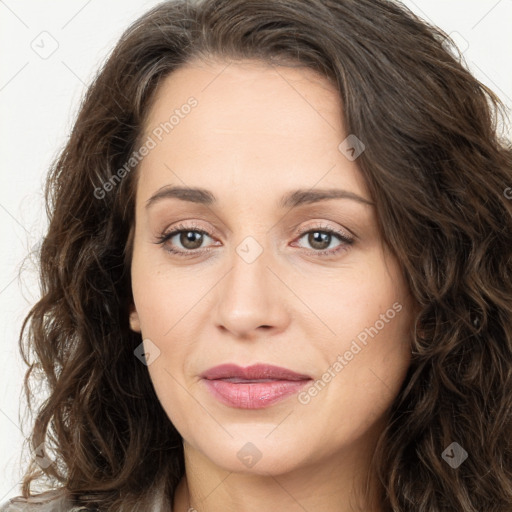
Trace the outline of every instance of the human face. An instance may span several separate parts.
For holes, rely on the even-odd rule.
[[[405,376],[410,359],[409,336],[410,305],[408,291],[396,259],[384,247],[377,225],[376,213],[356,162],[337,147],[346,138],[339,96],[327,80],[304,68],[273,67],[253,61],[226,62],[191,63],[174,72],[160,85],[146,121],[144,140],[151,135],[157,142],[137,169],[136,217],[132,264],[133,309],[130,328],[141,333],[150,356],[149,373],[161,405],[188,445],[218,466],[230,471],[279,474],[332,457],[374,440]],[[292,383],[215,383],[201,377],[209,368],[228,363],[244,368],[258,363],[286,368],[311,380]],[[282,199],[298,189],[313,193],[343,189],[341,197],[281,205]],[[169,187],[199,187],[215,198],[206,203],[169,194]],[[177,108],[181,116],[160,142],[154,134]],[[186,231],[157,243],[176,228]],[[193,108],[182,108],[192,96],[196,102]]]

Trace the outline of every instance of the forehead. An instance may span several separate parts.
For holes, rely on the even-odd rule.
[[[361,193],[365,188],[355,164],[344,157],[337,146],[347,137],[343,126],[342,107],[338,92],[326,78],[309,69],[269,65],[258,61],[225,62],[219,61],[194,61],[172,73],[159,85],[145,123],[143,141],[150,136],[157,143],[140,164],[140,187],[154,189],[169,183],[201,186],[217,190],[237,184],[262,192],[270,193],[269,184],[278,189],[312,186],[322,179],[322,186],[343,185]]]

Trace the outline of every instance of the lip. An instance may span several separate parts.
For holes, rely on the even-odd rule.
[[[217,400],[226,405],[237,408],[246,409],[258,409],[267,407],[296,393],[313,379],[310,376],[294,372],[288,369],[272,365],[258,364],[243,368],[234,364],[224,364],[208,369],[200,375],[207,388]]]
[[[299,374],[288,369],[272,365],[264,364],[257,364],[247,367],[241,367],[235,364],[224,364],[210,368],[201,374],[202,378],[211,380],[220,379],[236,378],[248,380],[260,380],[265,379],[295,381],[312,379],[309,375]]]

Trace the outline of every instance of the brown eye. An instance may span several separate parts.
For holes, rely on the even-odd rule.
[[[203,251],[210,250],[202,244],[205,242],[205,236],[212,239],[212,236],[207,232],[201,229],[194,228],[196,227],[180,225],[170,232],[164,233],[157,238],[157,244],[163,245],[165,250],[173,254],[184,256],[192,256]]]
[[[185,249],[192,250],[199,249],[202,244],[204,235],[202,232],[194,231],[180,231],[179,234],[179,241]]]
[[[308,233],[307,238],[308,242],[314,249],[319,250],[324,250],[328,248],[330,244],[332,238],[332,234],[326,232],[316,231],[312,231]]]
[[[305,239],[314,254],[323,256],[334,255],[340,251],[345,250],[355,241],[343,233],[329,228],[316,229],[302,230],[299,239]],[[330,248],[333,239],[337,239],[340,243],[336,246]],[[300,248],[305,246],[299,244]]]

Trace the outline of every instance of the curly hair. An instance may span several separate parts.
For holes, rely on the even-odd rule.
[[[307,67],[325,76],[340,94],[344,128],[365,142],[366,149],[357,162],[374,202],[383,240],[398,260],[418,309],[412,343],[413,354],[407,376],[390,410],[390,419],[380,438],[372,461],[382,485],[384,510],[395,512],[500,512],[512,510],[512,201],[506,192],[512,184],[512,145],[500,133],[500,121],[507,113],[497,96],[470,74],[446,33],[424,22],[399,3],[386,0],[177,0],[161,3],[128,28],[86,92],[68,142],[50,169],[45,189],[49,227],[40,250],[41,297],[26,317],[20,335],[20,349],[28,368],[24,385],[29,407],[33,409],[32,378],[46,383],[49,395],[37,408],[29,442],[33,451],[43,445],[55,462],[43,468],[30,461],[21,487],[24,498],[32,496],[32,484],[43,478],[69,495],[77,505],[118,512],[150,509],[157,491],[168,506],[185,469],[182,439],[158,401],[146,368],[133,355],[142,338],[129,329],[129,307],[132,302],[130,274],[137,168],[125,166],[140,143],[146,117],[159,84],[173,71],[195,59],[257,59],[268,64]],[[443,451],[456,441],[469,456],[457,469],[442,460]]]

